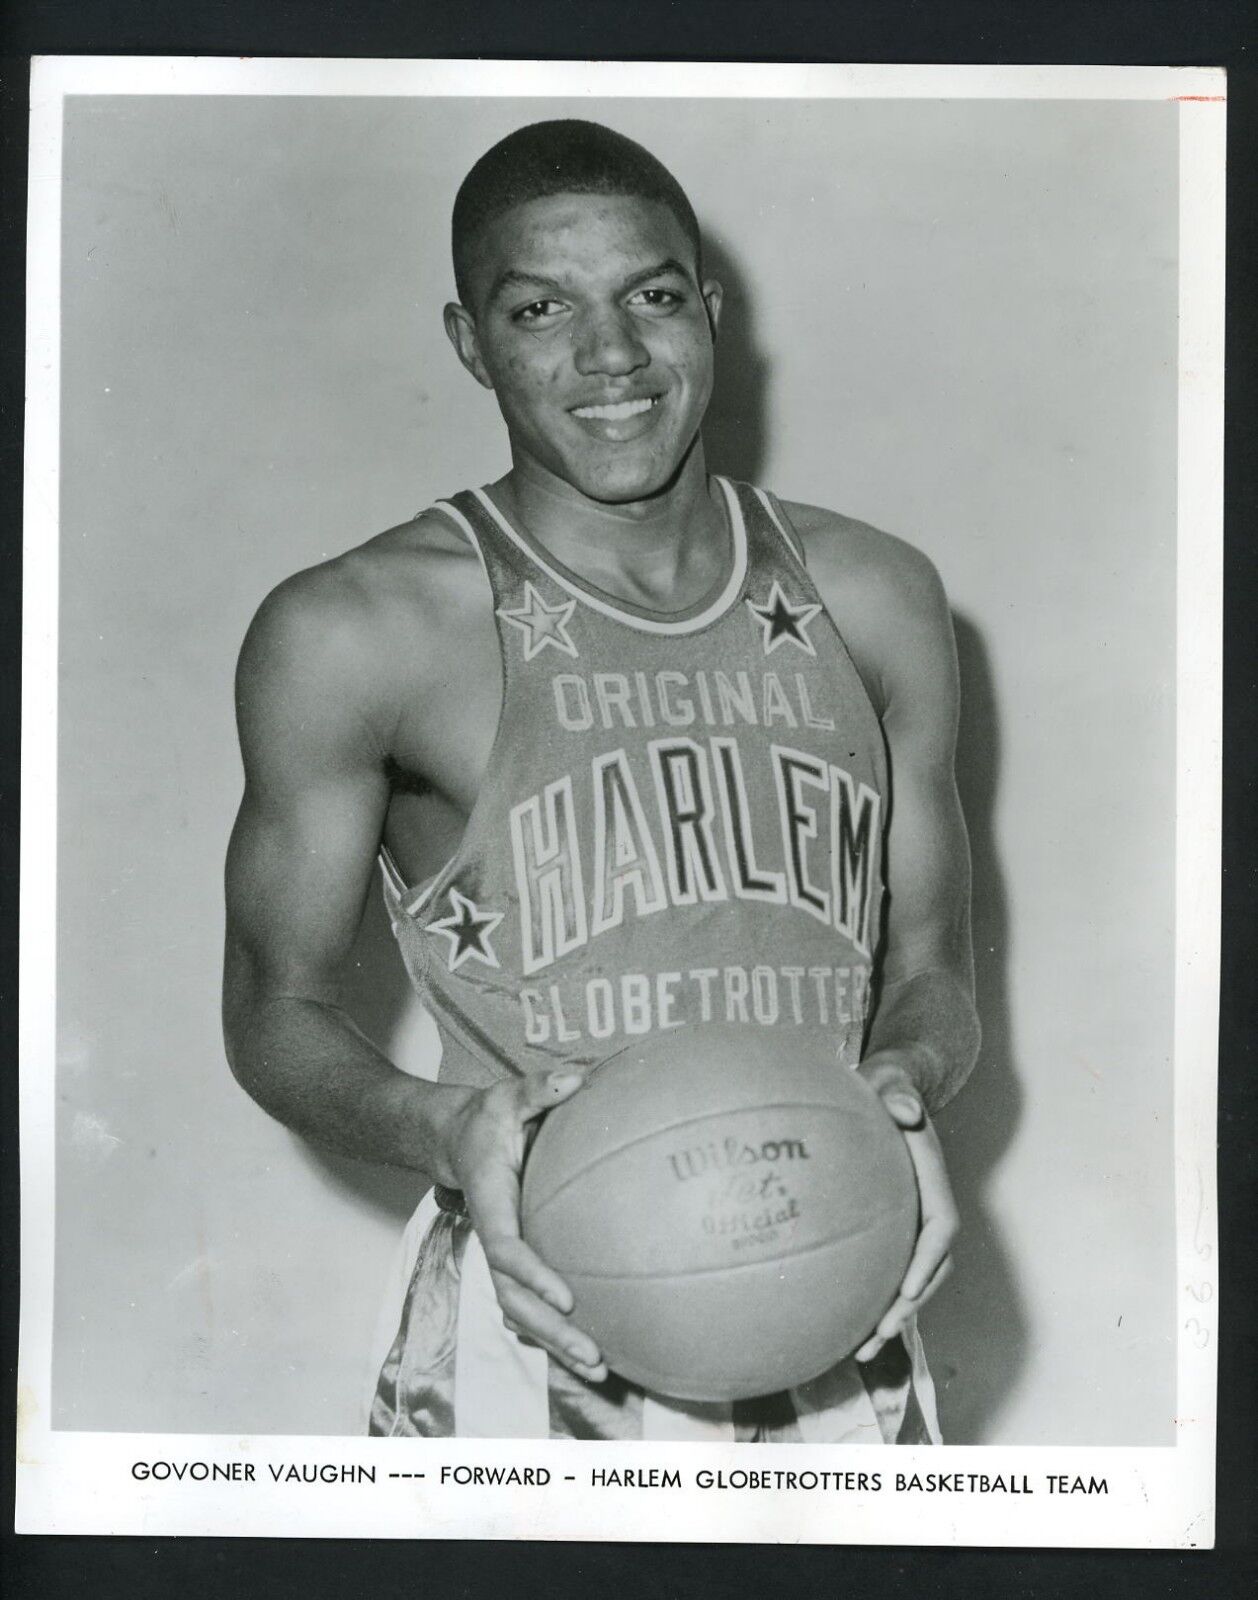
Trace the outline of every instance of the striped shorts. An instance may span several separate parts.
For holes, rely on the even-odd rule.
[[[467,1218],[440,1208],[432,1192],[421,1202],[402,1243],[390,1314],[395,1319],[399,1293],[403,1294],[401,1320],[382,1339],[391,1337],[371,1402],[368,1432],[377,1436],[907,1444],[939,1444],[934,1389],[915,1324],[866,1364],[846,1359],[813,1381],[780,1393],[736,1402],[683,1402],[648,1393],[613,1374],[599,1386],[584,1382],[539,1348],[521,1341],[505,1327],[482,1248]]]

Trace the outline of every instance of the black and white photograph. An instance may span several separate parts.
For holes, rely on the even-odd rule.
[[[1205,69],[823,68],[93,59],[36,62],[33,90],[23,833],[23,1406],[18,1522],[33,1531],[1160,1545],[1211,1543],[1216,1279],[1213,1144],[1217,955],[1223,75]]]

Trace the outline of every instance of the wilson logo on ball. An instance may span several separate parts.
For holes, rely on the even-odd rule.
[[[757,1147],[728,1136],[719,1143],[711,1141],[669,1154],[668,1162],[678,1181],[686,1181],[708,1172],[753,1165],[762,1162],[805,1160],[810,1159],[805,1143],[799,1139],[766,1140]]]

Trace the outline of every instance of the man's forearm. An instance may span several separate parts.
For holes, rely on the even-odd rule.
[[[929,1115],[935,1113],[955,1095],[967,1079],[975,1063],[981,1039],[980,1026],[969,987],[958,975],[947,969],[923,971],[888,987],[880,994],[866,1048],[866,1057],[883,1050],[899,1052]]]
[[[448,1125],[466,1103],[470,1091],[413,1077],[396,1069],[338,1007],[315,1000],[285,996],[225,1007],[227,1055],[239,1083],[267,1112],[315,1144],[361,1159],[419,1170],[438,1181],[453,1183],[446,1156]]]

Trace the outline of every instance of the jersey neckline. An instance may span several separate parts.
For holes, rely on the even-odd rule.
[[[677,612],[660,612],[617,597],[587,582],[537,542],[524,529],[516,526],[482,487],[471,492],[502,533],[563,590],[599,612],[634,628],[657,634],[686,634],[698,631],[725,614],[739,597],[748,571],[748,539],[741,504],[727,478],[712,475],[722,492],[727,536],[728,570],[724,578],[691,606]]]

